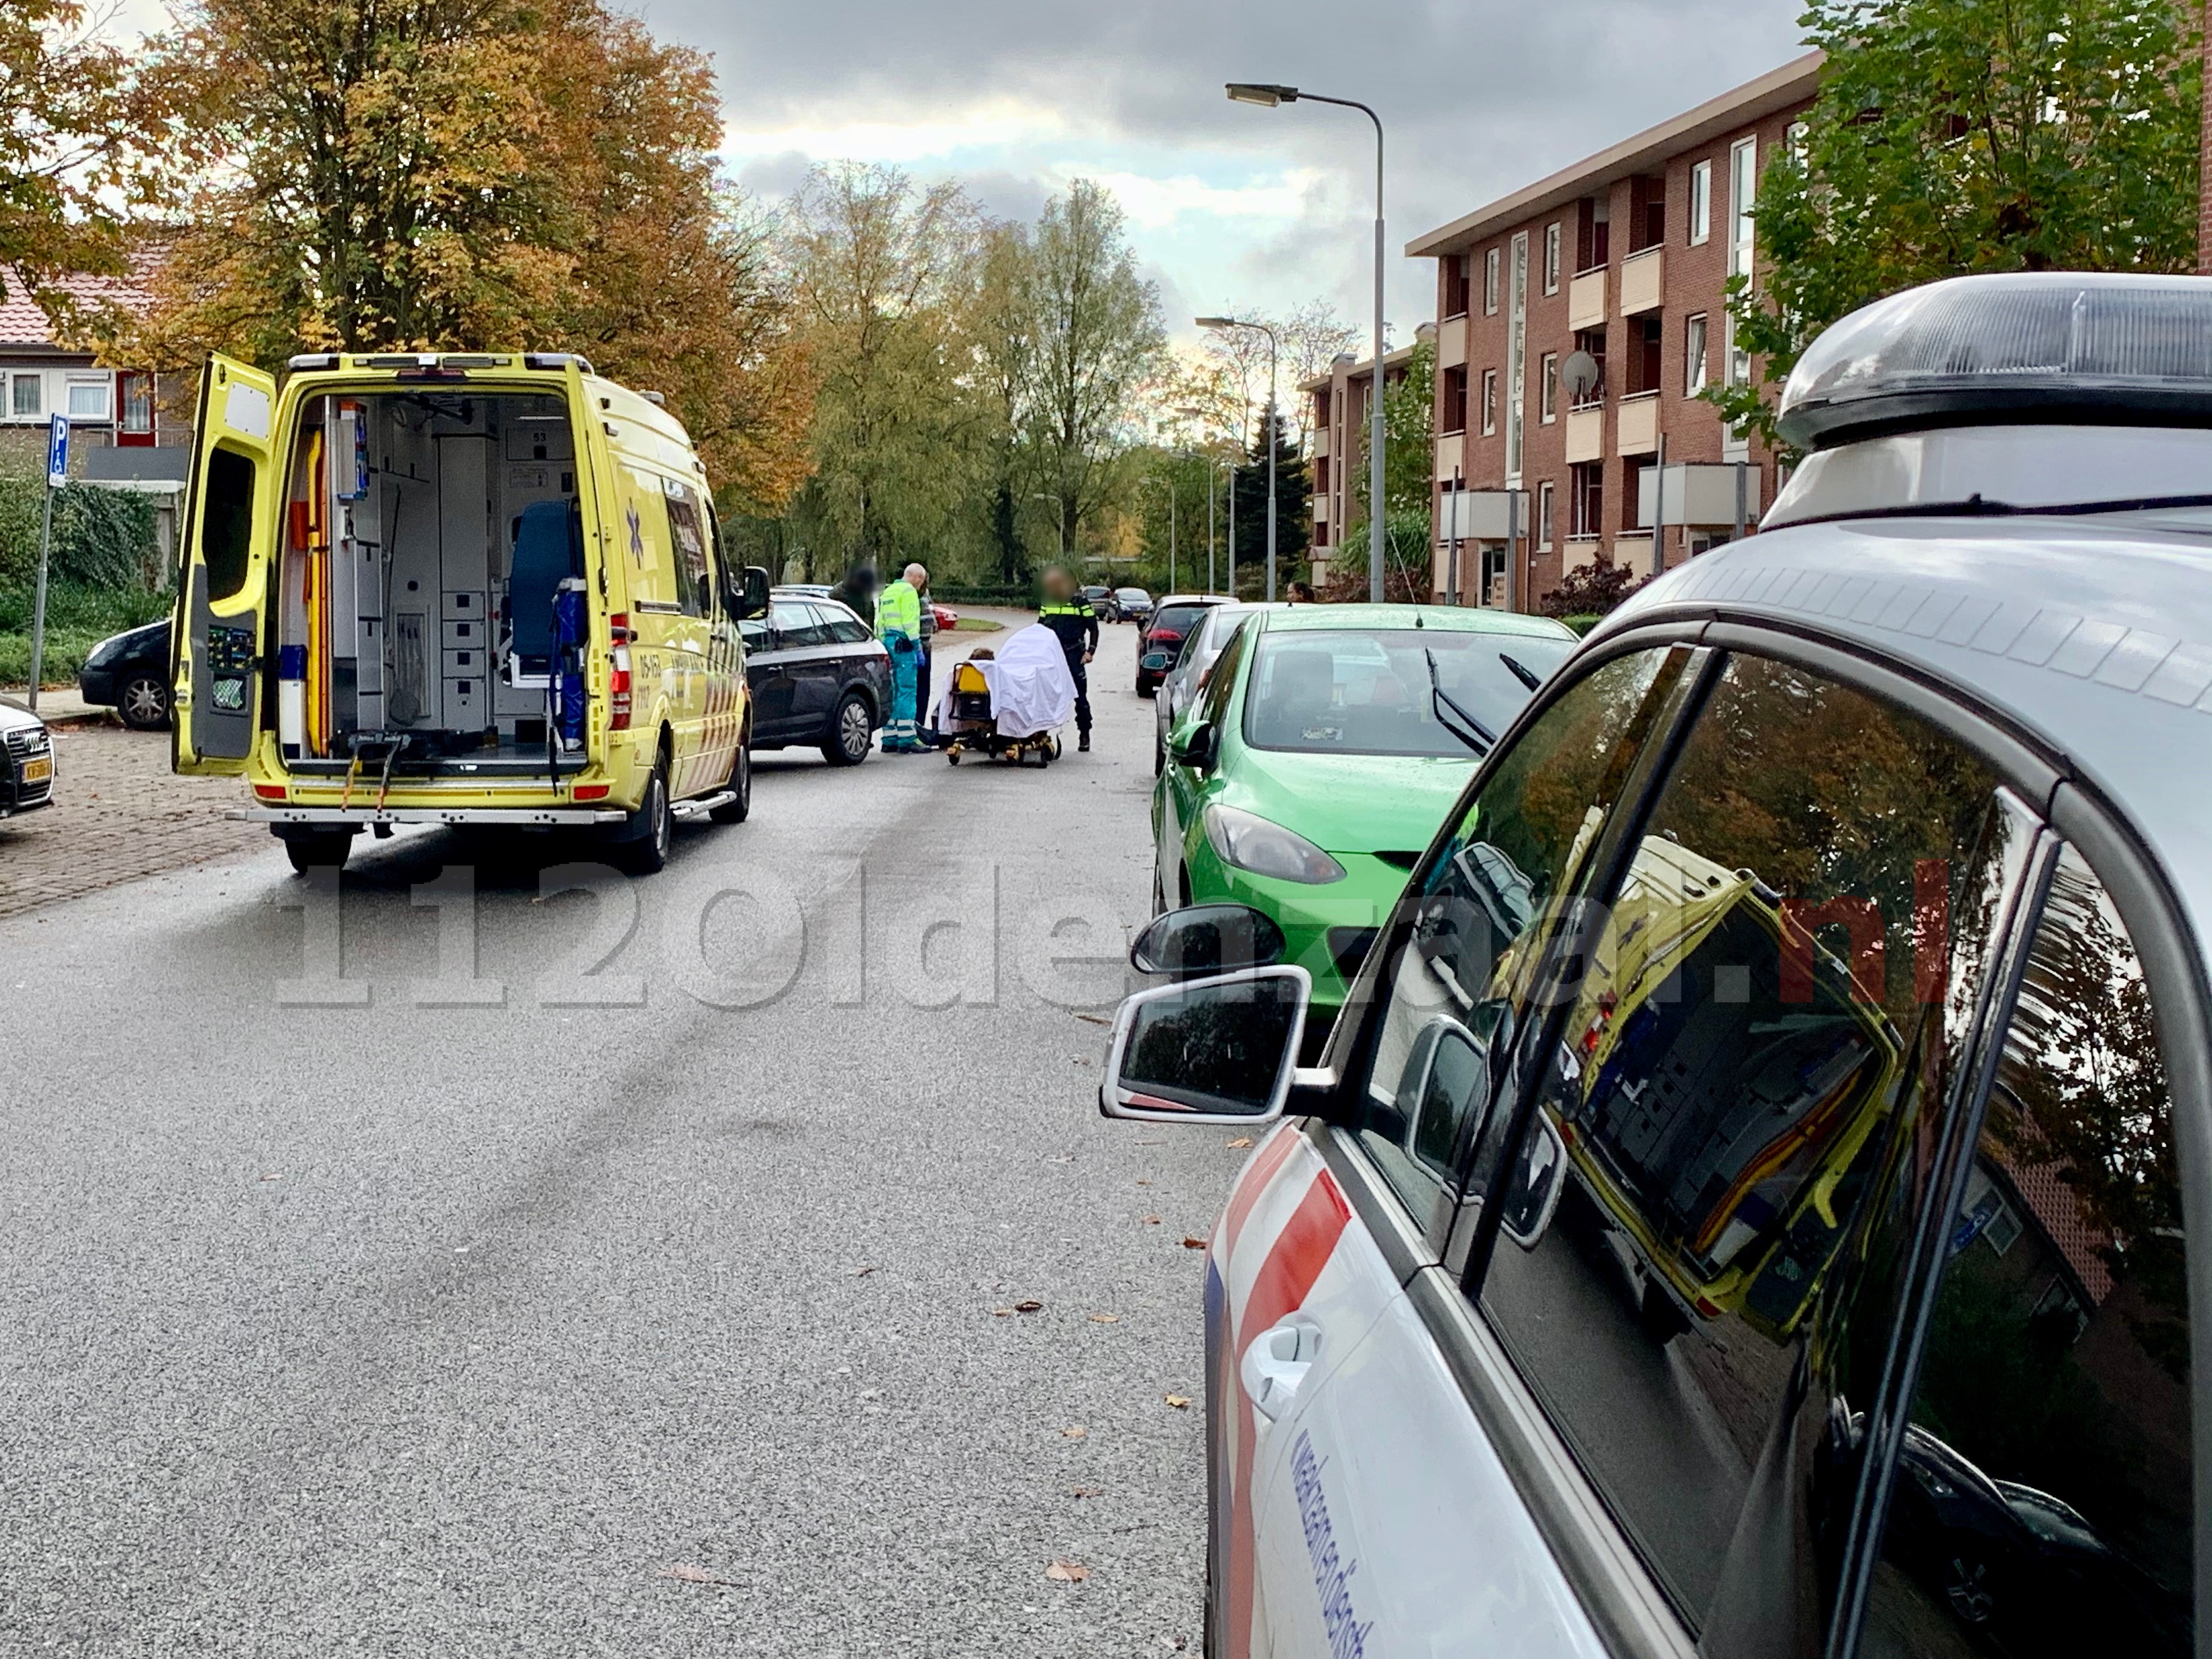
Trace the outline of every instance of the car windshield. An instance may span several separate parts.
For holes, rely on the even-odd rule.
[[[1116,597],[1124,600],[1149,601],[1149,595],[1144,589],[1131,587],[1126,587],[1117,591]]]
[[[1250,673],[1243,721],[1244,739],[1255,748],[1303,751],[1468,757],[1477,751],[1446,723],[1472,724],[1486,747],[1509,726],[1535,688],[1568,655],[1573,641],[1525,635],[1466,632],[1445,628],[1381,630],[1284,631],[1263,636]],[[1449,700],[1448,714],[1439,714],[1437,690]]]

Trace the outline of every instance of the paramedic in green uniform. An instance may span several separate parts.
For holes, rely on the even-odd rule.
[[[878,596],[876,613],[878,635],[890,654],[893,678],[892,709],[884,728],[881,747],[884,752],[919,752],[923,747],[918,738],[916,701],[918,657],[921,646],[920,583],[927,580],[921,565],[909,565],[900,579],[889,583]]]
[[[1091,604],[1081,597],[1066,568],[1056,565],[1048,568],[1043,575],[1044,602],[1039,609],[1039,622],[1052,630],[1060,643],[1075,689],[1075,710],[1079,751],[1090,750],[1092,713],[1088,699],[1086,666],[1091,660],[1099,638],[1098,621]]]

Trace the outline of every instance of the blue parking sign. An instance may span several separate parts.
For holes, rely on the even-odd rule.
[[[47,471],[50,486],[58,487],[66,482],[70,424],[66,415],[58,412],[52,416]]]

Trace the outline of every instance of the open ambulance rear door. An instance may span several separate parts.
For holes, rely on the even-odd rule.
[[[241,774],[258,730],[270,563],[275,555],[276,517],[271,504],[283,486],[271,435],[277,383],[271,375],[219,355],[210,357],[202,374],[195,454],[185,507],[177,612],[173,629],[173,769],[179,773]]]

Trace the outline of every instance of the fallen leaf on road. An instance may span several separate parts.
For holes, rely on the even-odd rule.
[[[1189,1398],[1173,1394],[1168,1394],[1164,1396],[1165,1403],[1172,1408],[1179,1410],[1186,1409],[1191,1403]]]
[[[1011,1307],[997,1307],[991,1310],[993,1316],[998,1317],[1011,1317],[1015,1310]]]
[[[1121,1316],[1111,1313],[1094,1313],[1087,1316],[1091,1322],[1107,1324],[1120,1322]]]
[[[849,1269],[849,1275],[856,1278],[868,1276],[876,1270],[874,1264],[861,1264]]]
[[[1074,1017],[1080,1020],[1103,1026],[1109,1025],[1111,1022],[1104,1018],[1087,1013],[1077,1012]]]
[[[1147,1187],[1152,1184],[1151,1178],[1139,1178],[1135,1184],[1140,1187]]]
[[[1045,1574],[1048,1579],[1060,1583],[1080,1583],[1089,1577],[1089,1568],[1076,1563],[1055,1559],[1047,1567]]]
[[[1086,1486],[1077,1486],[1070,1489],[1070,1496],[1078,1498],[1093,1498],[1103,1495],[1103,1489]]]
[[[1182,1242],[1185,1249],[1202,1250],[1208,1248],[1209,1241],[1206,1237],[1193,1236],[1186,1236]]]
[[[1073,1425],[1065,1428],[1061,1431],[1063,1437],[1073,1440],[1080,1440],[1087,1437],[1088,1431],[1085,1425]]]
[[[1231,1139],[1226,1144],[1230,1149],[1239,1149],[1249,1148],[1254,1145],[1253,1137],[1246,1136]]]
[[[1153,1225],[1160,1224],[1162,1218],[1155,1213],[1141,1218],[1141,1224]]]
[[[1043,1304],[1039,1300],[1033,1298],[1026,1298],[1013,1304],[1014,1311],[1020,1313],[1032,1313],[1042,1310]]]
[[[1073,1155],[1062,1155],[1049,1158],[1045,1161],[1056,1164],[1067,1164],[1074,1162]]]
[[[260,1175],[258,1179],[263,1182],[274,1182],[282,1178],[280,1174],[274,1172],[267,1172]]]
[[[662,1568],[657,1576],[687,1583],[735,1587],[732,1582],[718,1577],[702,1566],[686,1563],[678,1563]]]

